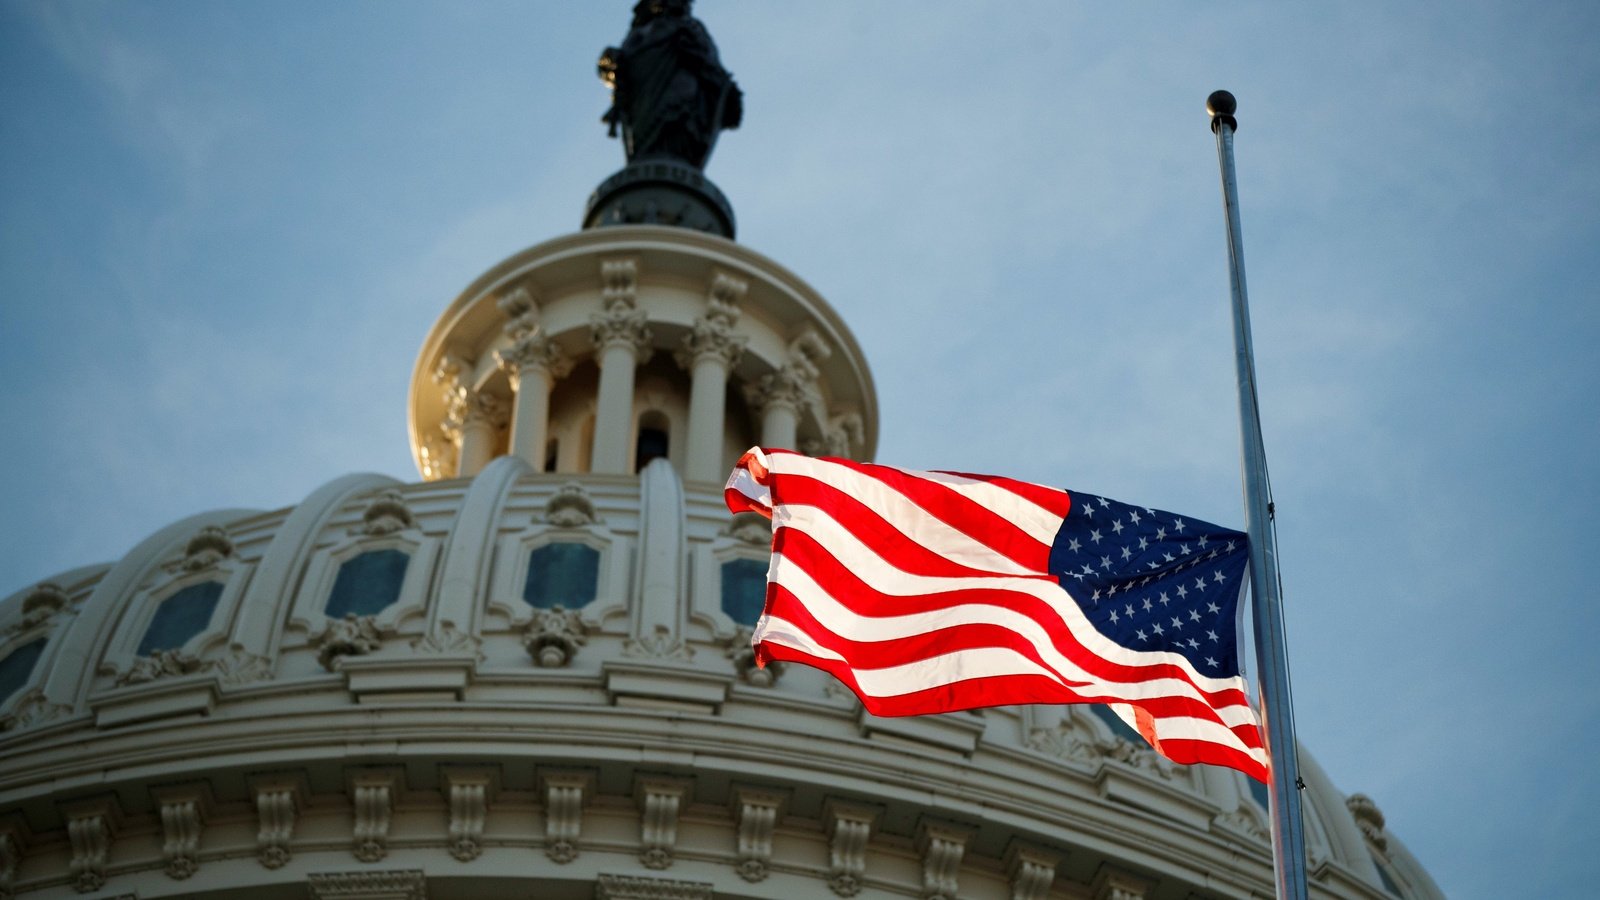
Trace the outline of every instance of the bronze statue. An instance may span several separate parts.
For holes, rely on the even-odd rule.
[[[614,138],[620,124],[627,160],[674,159],[703,170],[720,130],[737,128],[742,118],[742,94],[732,77],[721,65],[716,48],[704,26],[689,13],[692,0],[641,0],[634,6],[631,28],[620,47],[607,47],[598,63],[600,78],[612,88],[613,104],[603,118]]]

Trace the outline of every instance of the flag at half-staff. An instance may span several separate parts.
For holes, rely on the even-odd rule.
[[[754,511],[772,519],[773,536],[765,608],[752,636],[758,662],[793,661],[823,669],[850,687],[875,716],[906,716],[1012,704],[1104,702],[1174,763],[1217,763],[1266,781],[1267,756],[1238,662],[1236,615],[1249,564],[1245,534],[1158,510],[1000,477],[910,470],[754,447],[741,458],[724,492],[731,511]]]

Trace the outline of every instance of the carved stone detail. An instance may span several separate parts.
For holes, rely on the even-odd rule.
[[[546,503],[543,515],[544,521],[558,528],[577,528],[597,524],[599,520],[598,512],[592,498],[582,484],[577,482],[569,482],[561,487],[553,497]]]
[[[642,865],[652,869],[665,869],[672,865],[677,833],[677,823],[680,809],[689,794],[690,784],[682,779],[657,778],[640,778],[637,784],[638,801],[641,812],[641,847],[639,858]]]
[[[69,869],[74,889],[82,894],[100,890],[106,882],[105,866],[115,834],[118,810],[113,800],[106,799],[79,805],[65,812],[66,828],[71,854]]]
[[[1360,792],[1349,796],[1346,800],[1346,805],[1364,836],[1380,851],[1387,851],[1387,838],[1384,832],[1385,824],[1385,817],[1372,799]]]
[[[744,788],[735,788],[734,805],[738,824],[737,841],[738,862],[736,869],[741,878],[750,882],[762,881],[767,877],[772,858],[774,833],[785,798],[780,793]]]
[[[624,875],[600,874],[596,882],[594,900],[712,900],[714,886],[710,883],[682,881]]]
[[[13,631],[25,631],[45,622],[70,607],[71,601],[69,596],[62,587],[52,582],[43,582],[36,585],[23,600],[21,617],[13,627]]]
[[[272,661],[266,657],[251,653],[234,644],[226,654],[216,659],[209,661],[208,665],[220,674],[223,685],[236,686],[272,678]]]
[[[399,491],[390,489],[378,493],[370,502],[363,513],[363,523],[355,529],[355,533],[373,536],[383,536],[414,527],[416,521]]]
[[[633,306],[636,300],[638,271],[637,261],[631,258],[613,258],[601,261],[602,304],[607,310],[619,305]]]
[[[166,861],[165,871],[170,878],[181,880],[189,878],[199,867],[198,853],[205,815],[210,795],[203,786],[164,789],[154,793],[163,832],[163,855]]]
[[[772,527],[768,519],[758,513],[745,512],[735,514],[721,533],[743,543],[765,548],[770,547],[772,539]]]
[[[270,780],[254,784],[253,788],[259,823],[256,843],[258,859],[265,868],[276,869],[287,863],[291,855],[290,846],[296,819],[298,790],[295,783],[287,780]]]
[[[878,815],[877,810],[866,807],[829,803],[825,810],[825,818],[829,834],[829,889],[839,896],[850,897],[860,892],[864,876],[867,845]]]
[[[695,651],[685,641],[673,635],[667,626],[658,624],[652,633],[625,640],[623,647],[623,655],[628,657],[650,659],[687,661],[692,660]]]
[[[492,778],[487,771],[456,770],[446,772],[445,776],[449,815],[448,848],[453,857],[463,862],[474,860],[482,853],[482,843]]]
[[[558,668],[568,665],[586,640],[586,629],[579,614],[557,604],[549,609],[536,609],[523,635],[523,644],[538,666],[545,668]]]
[[[863,421],[858,413],[850,412],[834,416],[824,425],[822,436],[816,439],[808,439],[802,442],[801,450],[809,455],[820,456],[850,457],[853,447],[859,446],[865,442],[865,429]]]
[[[621,307],[594,313],[590,320],[592,342],[602,351],[613,346],[624,347],[632,353],[637,364],[642,364],[650,358],[652,334],[648,326],[648,315],[646,311],[629,307]]]
[[[574,366],[574,362],[551,337],[535,330],[523,336],[510,346],[495,352],[496,364],[514,378],[520,378],[523,372],[542,370],[554,378],[566,377]]]
[[[726,643],[726,656],[731,661],[736,672],[742,681],[756,687],[771,687],[784,672],[785,666],[782,662],[774,660],[767,662],[765,666],[758,666],[755,652],[752,643],[752,630],[747,628],[740,628]]]
[[[6,718],[5,725],[8,730],[20,730],[68,716],[72,711],[72,706],[51,702],[41,688],[35,687],[28,690],[16,701]]]
[[[568,863],[577,857],[582,820],[582,809],[594,777],[585,772],[549,772],[542,775],[546,798],[545,816],[546,855],[559,864]]]
[[[14,895],[16,875],[26,845],[27,829],[19,814],[12,814],[0,820],[0,900],[10,900]]]
[[[519,286],[495,301],[498,308],[508,319],[502,331],[515,342],[536,331],[539,324],[539,309],[536,299],[526,286]]]
[[[363,773],[352,779],[351,792],[354,815],[352,853],[359,861],[376,862],[387,856],[387,839],[392,819],[395,779],[391,773]]]
[[[146,683],[164,678],[186,675],[200,670],[202,664],[199,659],[178,649],[155,650],[148,656],[136,657],[127,671],[115,678],[118,685],[130,685]]]
[[[1011,900],[1047,900],[1062,855],[1044,849],[1021,844],[1013,844],[1007,852],[1007,869],[1011,892]]]
[[[458,469],[459,450],[455,442],[442,433],[430,435],[424,439],[419,450],[420,466],[424,479],[430,481],[453,477]]]
[[[795,366],[785,366],[746,386],[745,393],[746,400],[758,411],[763,411],[772,406],[785,406],[797,412],[804,408],[813,395],[813,389],[810,380]]]
[[[180,564],[182,569],[191,572],[202,571],[233,555],[234,545],[225,530],[215,525],[209,525],[202,528],[186,545],[184,558]]]
[[[365,655],[373,652],[381,647],[382,639],[373,616],[359,616],[349,612],[341,619],[330,620],[326,629],[318,639],[319,661],[327,671],[336,671],[335,662],[339,657],[349,655]]]
[[[919,832],[917,844],[923,858],[922,873],[923,886],[921,896],[927,900],[956,900],[958,893],[958,879],[960,866],[967,843],[972,833],[970,829],[940,823],[924,822]]]
[[[482,661],[481,639],[475,636],[457,629],[452,622],[443,621],[423,636],[411,642],[410,647],[419,653],[431,655],[471,655]]]
[[[1152,885],[1149,881],[1125,872],[1103,865],[1091,883],[1091,900],[1143,900]]]
[[[426,900],[426,882],[422,870],[363,871],[328,873],[310,873],[307,877],[307,887],[312,900]]]

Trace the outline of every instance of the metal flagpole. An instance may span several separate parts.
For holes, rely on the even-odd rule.
[[[1282,900],[1303,900],[1307,897],[1306,860],[1294,726],[1272,516],[1264,448],[1260,428],[1233,153],[1236,101],[1229,92],[1218,90],[1208,97],[1207,106],[1217,143],[1227,227],[1243,459],[1246,527],[1250,541],[1253,621],[1259,674],[1259,696],[1271,769],[1270,799],[1277,896]]]

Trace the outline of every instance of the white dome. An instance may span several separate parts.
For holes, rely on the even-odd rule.
[[[665,459],[636,476],[536,473],[515,456],[500,456],[475,477],[405,485],[375,474],[340,477],[287,510],[202,513],[158,531],[115,564],[72,570],[0,603],[5,655],[43,645],[4,701],[0,753],[6,887],[19,895],[260,896],[411,896],[811,897],[828,895],[1006,897],[1245,897],[1272,893],[1266,814],[1241,775],[1221,768],[1171,766],[1085,707],[1006,708],[917,719],[876,719],[823,673],[796,666],[769,675],[752,669],[737,596],[738,560],[765,567],[767,524],[729,519],[718,490],[685,487]],[[1314,896],[1440,896],[1365,797],[1346,801],[1306,757]],[[341,571],[364,572],[361,592],[339,586]]]

